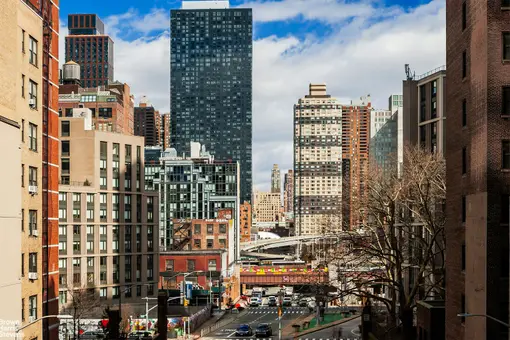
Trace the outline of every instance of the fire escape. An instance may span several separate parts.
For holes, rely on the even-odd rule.
[[[173,228],[173,241],[171,247],[172,250],[190,250],[191,248],[192,223],[190,219],[189,221],[185,221],[176,223],[174,223]]]

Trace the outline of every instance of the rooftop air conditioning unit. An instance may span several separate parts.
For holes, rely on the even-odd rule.
[[[28,275],[29,280],[37,280],[38,278],[38,273],[33,272],[29,272]]]
[[[38,190],[38,187],[36,186],[28,186],[28,190],[30,194],[37,194]]]
[[[30,98],[29,101],[29,107],[31,108],[35,108],[36,106],[36,100],[34,98]]]

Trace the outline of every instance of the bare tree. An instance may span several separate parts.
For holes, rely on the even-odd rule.
[[[80,321],[85,318],[93,316],[94,312],[96,312],[100,306],[100,301],[98,293],[96,289],[85,286],[77,286],[69,285],[67,288],[68,303],[63,306],[62,311],[72,316],[73,330],[73,339],[80,339]]]
[[[418,148],[411,148],[404,151],[404,163],[400,174],[394,172],[390,173],[377,169],[371,169],[366,182],[366,190],[355,205],[361,219],[360,228],[344,234],[344,247],[340,247],[339,255],[337,261],[340,267],[338,279],[341,283],[343,294],[352,294],[367,297],[385,307],[389,316],[389,327],[401,326],[406,339],[414,339],[413,314],[417,300],[431,298],[444,298],[444,204],[446,192],[444,159],[438,154],[433,154]]]

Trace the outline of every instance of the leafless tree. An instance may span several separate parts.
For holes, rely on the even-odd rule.
[[[80,320],[93,316],[94,312],[96,312],[100,306],[100,301],[98,293],[96,289],[85,286],[77,286],[69,285],[67,288],[67,293],[68,299],[67,303],[63,307],[61,311],[72,316],[73,330],[73,339],[80,339],[79,328],[80,330]]]
[[[337,262],[340,267],[338,279],[341,283],[343,294],[352,294],[367,297],[385,307],[389,316],[389,327],[401,325],[405,339],[414,339],[413,322],[413,314],[417,300],[431,298],[444,298],[444,205],[446,192],[445,175],[445,163],[442,157],[417,148],[411,148],[404,151],[404,162],[401,173],[393,172],[389,173],[372,167],[366,181],[366,191],[355,204],[361,218],[361,226],[344,234],[343,247],[338,251]]]

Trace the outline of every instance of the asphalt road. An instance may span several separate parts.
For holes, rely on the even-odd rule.
[[[278,331],[279,325],[277,311],[277,307],[272,307],[263,306],[250,308],[240,313],[238,317],[228,324],[202,338],[208,340],[218,340],[223,339],[227,340],[246,339],[255,339],[255,336],[247,337],[236,337],[235,332],[239,325],[244,324],[248,324],[255,330],[258,324],[263,323],[267,323],[271,325],[273,333],[272,339],[278,339]],[[282,325],[282,329],[293,322],[296,318],[309,314],[307,307],[287,307],[281,321]]]
[[[336,326],[331,327],[301,336],[298,340],[361,340],[361,335],[359,332],[359,325],[361,320],[359,317],[355,319],[341,324]]]

